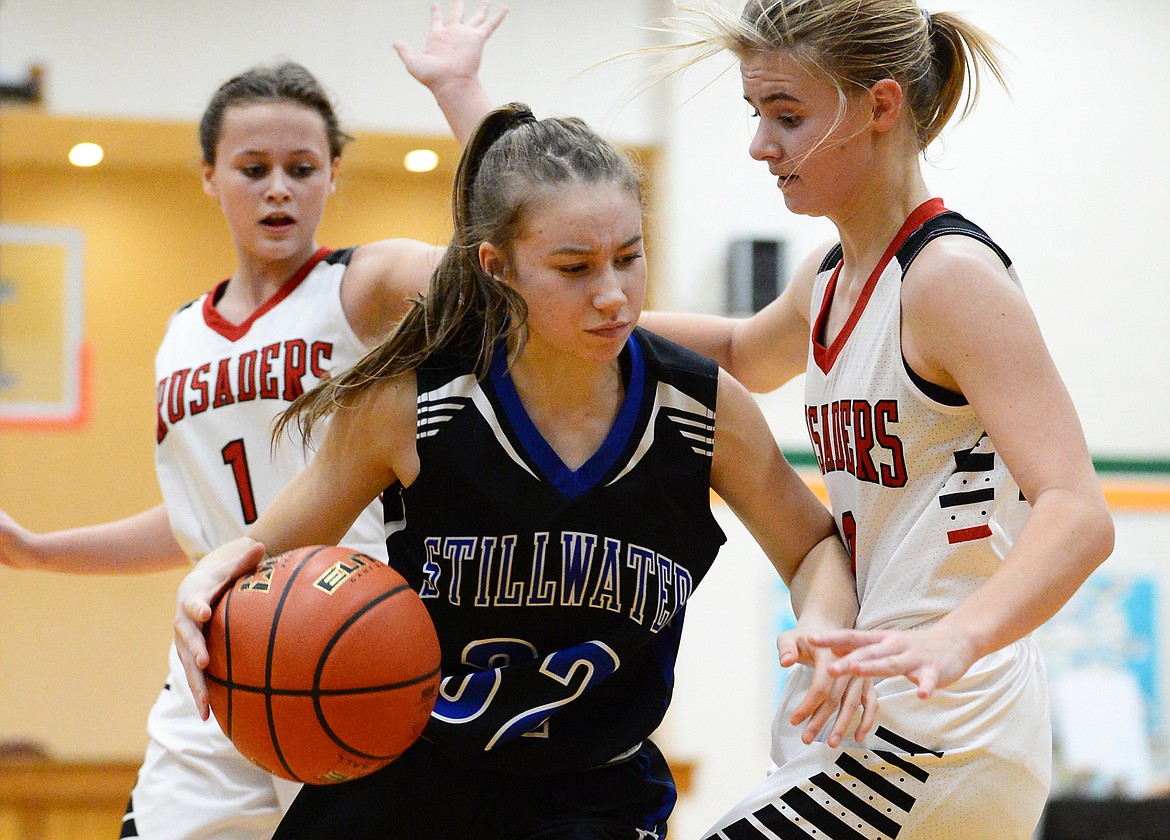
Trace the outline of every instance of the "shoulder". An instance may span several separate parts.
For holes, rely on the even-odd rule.
[[[207,294],[193,300],[186,302],[171,313],[167,320],[163,336],[170,334],[185,323],[191,323],[197,321],[202,324],[202,310]]]
[[[413,446],[417,408],[417,389],[415,373],[410,372],[374,382],[355,394],[338,394],[336,407],[330,414],[330,435],[352,441],[356,447],[373,452],[382,448],[394,449],[398,441],[409,440]]]
[[[789,283],[781,297],[789,302],[803,317],[807,318],[814,285],[817,277],[824,272],[831,269],[841,258],[840,244],[835,240],[823,242],[809,252],[797,265],[793,272]]]
[[[807,278],[810,282],[816,275],[834,267],[836,263],[840,261],[842,253],[840,242],[835,239],[823,241],[812,249],[798,265],[793,277],[794,280]]]
[[[430,277],[438,263],[442,249],[418,241],[406,239],[389,239],[357,247],[349,255],[341,292],[344,311],[353,329],[367,345],[377,344],[407,312],[412,301],[425,294]]]
[[[1009,352],[1021,353],[1019,341],[1025,336],[1031,337],[1030,353],[1043,348],[1034,314],[1014,276],[997,251],[980,240],[965,236],[941,236],[927,243],[904,274],[901,287],[902,349],[906,363],[920,376],[951,391],[966,394],[973,370],[1009,370],[1021,360],[1008,358]]]
[[[397,238],[377,241],[353,249],[348,261],[347,281],[357,281],[384,288],[388,286],[394,287],[405,293],[423,294],[444,249],[417,240]]]
[[[706,378],[715,379],[718,371],[718,364],[712,359],[698,353],[672,340],[641,327],[636,327],[634,333],[649,365],[662,370],[693,374]]]
[[[924,245],[904,274],[901,295],[904,314],[911,318],[919,314],[928,317],[942,317],[949,320],[959,316],[969,316],[973,310],[983,309],[997,301],[1023,302],[1023,293],[1002,254],[985,241],[965,235],[946,235],[936,237]],[[956,309],[956,304],[965,304]]]

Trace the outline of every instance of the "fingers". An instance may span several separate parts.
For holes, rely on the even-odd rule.
[[[508,6],[500,6],[488,17],[476,24],[483,32],[485,36],[490,36],[499,26],[509,12]],[[484,2],[481,8],[486,12],[489,3]]]
[[[225,545],[206,555],[180,584],[176,600],[177,604],[174,623],[175,644],[189,685],[202,718],[206,720],[209,716],[208,693],[203,671],[209,660],[203,629],[212,616],[212,605],[232,581],[254,569],[265,554],[264,545],[244,536]]]
[[[871,679],[865,679],[861,681],[863,685],[862,702],[863,713],[854,735],[855,741],[860,744],[873,729],[876,723],[879,705],[875,684]]]
[[[873,645],[881,641],[884,637],[883,633],[875,631],[842,630],[833,632],[809,634],[808,642],[811,646],[830,649],[836,656],[842,656],[857,649]]]
[[[455,1],[445,19],[439,3],[432,4],[431,21],[432,31],[464,25],[472,28],[481,30],[484,36],[489,36],[496,30],[507,14],[510,9],[505,5],[492,10],[490,0],[482,0],[468,20],[464,21],[464,5],[462,0]]]
[[[919,672],[908,676],[917,686],[917,696],[921,699],[928,699],[933,693],[938,683],[938,675],[934,668],[924,668]]]
[[[467,21],[468,25],[475,26],[481,25],[487,17],[487,13],[490,6],[490,0],[482,0],[469,20]]]
[[[777,650],[780,663],[782,667],[789,667],[803,660],[808,663],[812,664],[812,659],[808,657],[808,649],[801,645],[801,638],[795,631],[789,630],[779,635],[777,639]]]
[[[211,610],[206,604],[187,602],[181,606],[174,625],[176,648],[199,712],[202,719],[207,720],[209,713],[208,694],[203,673],[209,658],[202,630],[203,624],[210,618]]]
[[[840,745],[846,734],[850,724],[855,717],[863,698],[862,684],[864,680],[850,680],[842,696],[836,719],[827,739],[828,746],[835,748]]]

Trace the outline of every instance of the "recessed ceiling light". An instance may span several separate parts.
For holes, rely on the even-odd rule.
[[[404,159],[404,165],[407,170],[413,172],[427,172],[435,169],[439,160],[437,153],[428,149],[419,149],[409,152]]]
[[[94,143],[88,142],[83,142],[74,146],[69,152],[68,159],[73,165],[81,167],[91,167],[97,165],[103,159],[104,153],[102,147]]]

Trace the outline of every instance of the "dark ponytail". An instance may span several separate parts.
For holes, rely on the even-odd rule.
[[[640,180],[629,159],[576,118],[536,119],[526,105],[513,103],[489,112],[469,139],[456,174],[452,192],[453,236],[431,279],[426,297],[415,302],[393,333],[352,368],[299,396],[279,419],[273,439],[278,439],[289,423],[295,423],[307,446],[315,423],[338,408],[349,404],[374,383],[408,373],[433,354],[455,347],[473,356],[478,376],[486,374],[498,346],[505,345],[512,356],[520,352],[526,340],[527,307],[521,295],[502,278],[489,276],[479,265],[479,246],[488,241],[507,257],[511,244],[521,231],[524,213],[531,201],[571,182],[616,182],[630,189],[641,202]]]

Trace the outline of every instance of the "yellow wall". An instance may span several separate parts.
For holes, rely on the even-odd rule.
[[[226,227],[218,210],[199,188],[194,126],[160,126],[163,137],[183,137],[183,148],[156,150],[146,140],[111,164],[84,171],[60,163],[52,147],[74,127],[110,132],[115,146],[151,126],[67,121],[0,113],[0,223],[75,227],[84,234],[84,338],[92,350],[94,405],[90,422],[78,430],[0,429],[0,508],[31,529],[41,531],[100,522],[136,513],[160,501],[153,469],[154,402],[153,355],[169,313],[231,273],[234,263]],[[145,745],[145,718],[164,680],[177,572],[123,578],[77,577],[0,569],[0,740],[24,736],[41,740],[60,758],[137,758]],[[448,237],[449,172],[416,177],[397,170],[397,149],[384,138],[362,137],[345,159],[340,187],[332,199],[318,241],[337,247],[394,235],[444,243]],[[387,151],[383,162],[357,153],[364,143],[368,149]]]

